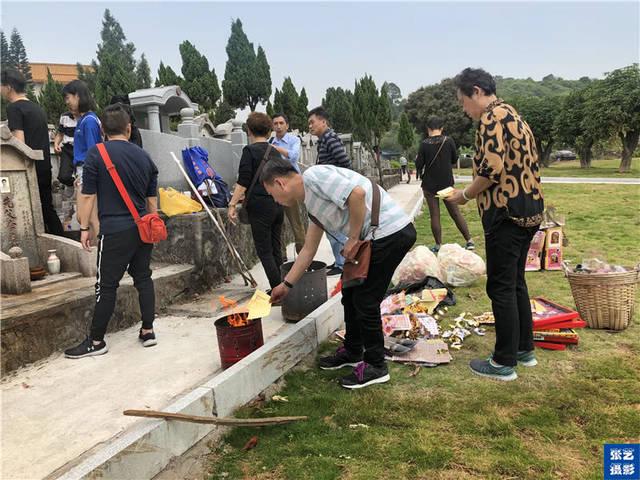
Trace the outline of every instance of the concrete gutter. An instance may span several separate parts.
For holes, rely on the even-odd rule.
[[[343,324],[342,295],[337,294],[302,320],[285,328],[266,342],[263,346],[239,362],[183,395],[163,410],[170,412],[206,416],[229,416],[269,387],[312,352]],[[81,456],[47,476],[45,480],[116,479],[151,479],[165,468],[173,458],[182,455],[206,435],[212,434],[214,438],[221,438],[228,429],[223,427],[159,420],[142,420],[138,424],[107,442],[93,448]],[[423,202],[423,194],[419,189],[411,198],[409,205],[414,204],[409,213],[412,219],[419,215]]]

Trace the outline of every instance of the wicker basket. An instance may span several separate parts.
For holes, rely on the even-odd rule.
[[[615,273],[581,273],[567,272],[567,276],[578,311],[582,319],[587,322],[590,328],[600,329],[623,330],[627,328],[633,317],[637,285],[640,278],[640,271],[636,269],[627,272]]]

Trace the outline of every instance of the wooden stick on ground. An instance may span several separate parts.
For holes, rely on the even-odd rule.
[[[306,416],[274,417],[245,419],[224,417],[223,418],[198,416],[150,410],[126,410],[122,413],[127,416],[131,416],[183,421],[194,423],[223,425],[236,427],[243,426],[251,427],[262,426],[279,425],[307,419],[309,418]]]

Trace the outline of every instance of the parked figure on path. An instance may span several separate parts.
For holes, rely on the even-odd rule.
[[[1,95],[9,103],[6,108],[8,128],[16,138],[34,150],[41,150],[43,154],[43,160],[35,161],[35,165],[44,225],[46,232],[55,235],[62,236],[64,232],[61,222],[53,205],[52,190],[52,180],[50,150],[50,143],[47,118],[45,113],[41,107],[26,98],[26,81],[22,73],[14,69],[3,69],[1,75]]]
[[[100,120],[94,111],[95,103],[86,84],[80,80],[73,80],[62,89],[65,103],[77,120],[77,124],[74,134],[74,158],[76,197],[78,206],[77,219],[79,223],[90,227],[89,236],[93,242],[99,233],[99,223],[97,209],[86,212],[87,218],[81,218],[81,213],[79,208],[82,188],[83,174],[83,167],[89,150],[98,143],[102,143],[102,137]]]
[[[356,241],[362,239],[369,240],[373,238],[369,272],[366,281],[361,285],[342,289],[346,335],[344,345],[333,354],[319,360],[320,369],[333,370],[348,366],[355,367],[353,373],[343,378],[341,382],[343,387],[352,389],[365,387],[372,384],[386,382],[390,379],[384,356],[384,338],[381,319],[380,306],[396,268],[417,239],[415,228],[401,207],[394,202],[390,195],[378,186],[381,196],[378,228],[374,232],[371,226],[371,213],[373,186],[370,180],[354,171],[330,165],[312,166],[301,175],[286,160],[278,159],[267,164],[261,176],[266,189],[281,205],[290,205],[296,202],[304,202],[308,212],[312,215],[329,231],[342,233],[347,238],[344,252],[352,252]],[[280,302],[296,284],[313,261],[323,234],[323,228],[310,222],[304,246],[293,266],[280,285],[274,288],[271,297],[272,303]]]
[[[280,266],[282,265],[282,229],[284,218],[283,208],[275,202],[256,176],[259,167],[269,147],[268,139],[271,131],[272,122],[268,115],[258,112],[252,112],[247,119],[247,130],[250,144],[244,147],[239,167],[238,178],[228,210],[228,216],[232,223],[236,224],[238,219],[237,205],[245,196],[255,179],[255,183],[250,195],[246,206],[255,248],[266,274],[271,288],[277,286],[281,280]],[[271,147],[267,164],[277,158],[281,158],[279,153]]]
[[[470,366],[475,374],[504,380],[513,380],[518,378],[514,368],[518,363],[525,366],[535,366],[537,362],[534,353],[531,306],[525,276],[525,266],[530,243],[542,220],[544,205],[535,140],[530,128],[514,108],[496,97],[496,85],[492,76],[484,70],[467,68],[455,78],[458,98],[465,113],[479,124],[476,134],[476,151],[473,160],[474,181],[463,190],[456,190],[446,201],[461,205],[476,197],[485,235],[487,274],[487,291],[495,318],[496,342],[493,354],[489,359],[472,359]]]
[[[126,270],[131,276],[138,294],[142,323],[138,338],[144,347],[156,345],[157,341],[153,328],[155,309],[155,296],[150,265],[152,244],[142,242],[134,219],[121,196],[97,149],[94,145],[88,151],[84,162],[82,188],[79,206],[79,212],[84,221],[81,225],[81,243],[86,250],[90,250],[89,219],[92,209],[97,209],[100,221],[100,229],[97,263],[96,301],[90,336],[78,345],[65,351],[66,357],[75,359],[107,353],[108,349],[104,337],[115,306],[117,288]],[[157,211],[157,180],[158,170],[149,155],[139,147],[129,141],[131,125],[128,114],[119,104],[105,108],[102,124],[109,141],[105,142],[105,147],[127,192],[141,217]]]
[[[61,183],[67,187],[73,187],[74,181],[73,149],[75,129],[77,125],[77,120],[70,111],[63,113],[60,117],[59,122],[54,140],[54,150],[59,156],[60,160],[59,164],[58,179]]]
[[[288,132],[289,128],[289,122],[287,117],[281,113],[277,113],[272,117],[273,128],[275,136],[270,139],[270,142],[283,158],[289,160],[296,171],[300,172],[298,164],[300,156],[301,141],[299,137]],[[296,253],[300,252],[304,244],[305,236],[305,228],[301,217],[299,205],[297,203],[289,207],[285,206],[284,209],[285,214],[291,226],[294,236]]]
[[[333,129],[328,126],[328,115],[326,111],[323,107],[316,107],[309,112],[308,117],[308,124],[310,133],[318,137],[317,148],[318,153],[316,165],[332,165],[343,168],[351,169],[351,161],[348,156],[343,143]],[[334,264],[327,267],[329,276],[338,275],[342,274],[344,263],[344,258],[341,253],[347,238],[342,232],[327,232],[327,238],[331,246],[335,261]]]
[[[429,209],[431,228],[435,243],[431,250],[437,253],[442,243],[442,233],[440,217],[440,209],[439,198],[435,196],[437,192],[448,187],[453,187],[454,183],[452,166],[457,160],[457,149],[453,139],[443,134],[443,119],[434,116],[429,118],[427,124],[428,137],[421,143],[416,163],[417,176],[422,179],[422,190]],[[449,202],[444,202],[448,212],[466,241],[466,248],[473,251],[476,247],[470,235],[467,224],[457,205]]]

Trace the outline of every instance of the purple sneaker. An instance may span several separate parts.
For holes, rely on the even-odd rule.
[[[340,346],[333,355],[320,358],[318,362],[320,368],[324,370],[336,370],[348,366],[355,367],[362,359],[362,354],[358,355],[350,353],[344,346]]]
[[[341,384],[344,388],[355,389],[366,387],[370,385],[387,382],[391,379],[386,364],[384,364],[380,367],[375,367],[365,362],[360,362],[354,369],[351,374],[341,379]]]

